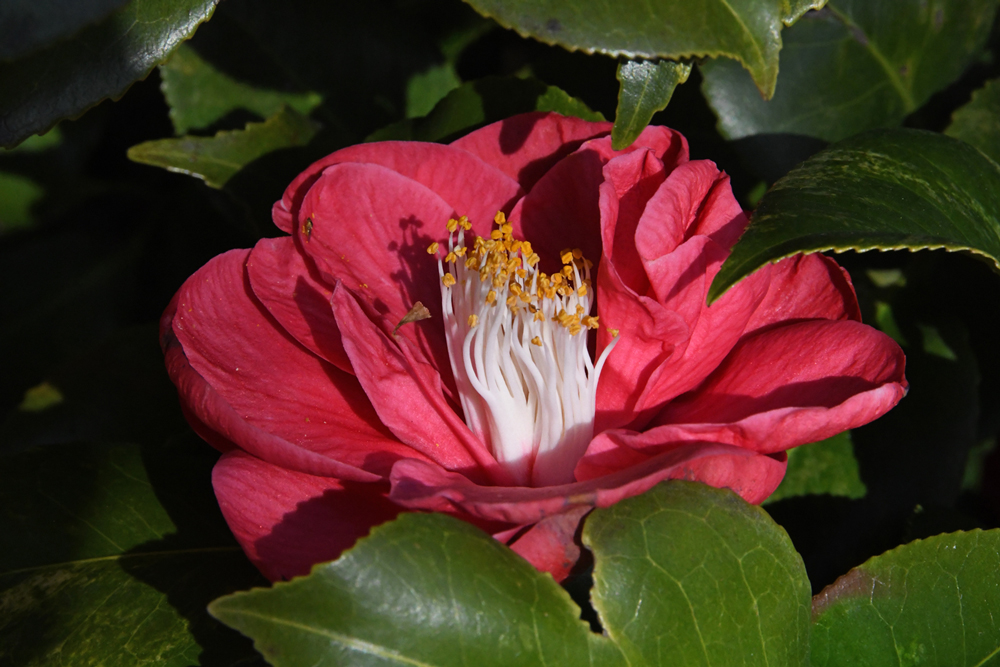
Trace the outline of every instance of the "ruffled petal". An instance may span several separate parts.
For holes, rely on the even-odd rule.
[[[328,167],[306,195],[301,210],[303,217],[312,220],[306,233],[296,232],[302,248],[329,284],[341,282],[362,299],[367,314],[388,333],[419,300],[430,312],[431,317],[414,324],[409,330],[424,357],[438,368],[450,396],[454,396],[454,385],[444,333],[437,258],[426,251],[431,243],[443,241],[447,236],[446,223],[455,213],[449,204],[428,188],[384,167],[368,164],[346,163]]]
[[[223,456],[213,469],[212,482],[222,513],[234,535],[253,564],[270,580],[278,581],[308,574],[313,564],[333,560],[367,534],[371,528],[396,517],[402,509],[387,499],[388,485],[384,483],[360,483],[296,472],[265,462],[238,450]]]
[[[397,458],[420,455],[396,440],[382,424],[356,379],[313,355],[288,336],[254,296],[244,267],[250,251],[237,249],[216,257],[189,278],[177,294],[169,332],[165,332],[167,367],[186,407],[203,425],[261,459],[299,471],[365,481],[384,475]]]
[[[683,479],[703,481],[714,486],[730,488],[749,500],[759,502],[776,487],[784,472],[785,461],[740,448],[719,444],[685,443],[665,453],[652,457],[641,463],[599,478],[558,486],[534,488],[528,487],[492,487],[476,485],[461,475],[449,472],[431,463],[413,460],[397,462],[392,471],[390,499],[407,508],[435,511],[460,512],[484,519],[519,524],[529,524],[566,512],[586,507],[607,507],[623,499],[643,493],[659,482],[668,479]]]
[[[613,125],[607,122],[591,122],[554,113],[536,112],[516,116],[488,125],[453,142],[451,146],[471,153],[519,182],[525,191],[530,190],[541,177],[558,161],[575,150],[587,139],[608,135]]]
[[[314,266],[306,260],[291,237],[261,239],[253,249],[247,262],[247,272],[255,295],[283,329],[307,349],[345,372],[353,373],[342,343],[339,329],[330,309],[332,287],[323,282]]]
[[[764,452],[775,452],[826,438],[880,417],[905,395],[904,356],[898,345],[884,334],[854,321],[807,320],[767,329],[745,337],[701,387],[669,404],[652,422],[665,441],[706,440],[723,442]]]
[[[338,151],[312,164],[290,184],[272,210],[274,221],[278,227],[289,233],[305,220],[297,214],[306,194],[325,169],[335,164],[352,163],[379,165],[423,185],[443,198],[461,215],[466,215],[473,220],[490,220],[497,210],[509,212],[515,201],[522,194],[518,182],[494,166],[465,151],[449,146],[431,143],[394,141],[355,145]]]
[[[469,429],[443,395],[440,377],[436,370],[413,353],[409,342],[401,333],[392,341],[369,320],[352,294],[342,286],[338,286],[333,297],[333,310],[344,333],[344,344],[358,378],[383,423],[401,440],[445,468],[482,482],[492,479],[496,481],[508,481],[509,477],[479,439]]]
[[[861,322],[860,308],[849,275],[832,259],[821,254],[799,255],[780,261],[772,267],[770,284],[767,295],[746,325],[747,333],[779,323],[803,319],[852,320]]]

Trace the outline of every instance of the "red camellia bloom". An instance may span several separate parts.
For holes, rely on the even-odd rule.
[[[487,126],[448,145],[405,142],[372,143],[340,150],[307,168],[272,209],[276,225],[289,234],[216,257],[184,283],[162,319],[162,341],[170,374],[192,427],[222,453],[212,481],[224,515],[251,560],[272,580],[305,574],[315,562],[333,559],[373,527],[403,511],[441,511],[476,524],[559,580],[580,555],[573,536],[585,512],[642,492],[664,479],[683,478],[732,489],[750,502],[761,502],[776,488],[786,469],[786,450],[864,424],[888,411],[905,394],[904,355],[890,338],[862,324],[849,276],[823,255],[797,256],[760,270],[707,307],[707,288],[748,221],[731,192],[728,177],[708,161],[689,161],[686,140],[673,130],[649,126],[628,150],[612,150],[609,125],[536,112]]]

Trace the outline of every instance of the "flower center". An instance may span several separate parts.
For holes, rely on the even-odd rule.
[[[594,365],[588,350],[586,331],[598,328],[598,317],[590,315],[593,299],[590,271],[592,265],[577,248],[561,252],[562,271],[548,275],[538,270],[539,257],[528,242],[515,239],[503,213],[498,211],[489,240],[477,236],[469,247],[465,245],[465,233],[472,228],[466,217],[448,221],[449,240],[446,257],[438,260],[446,335],[450,359],[466,421],[471,430],[483,438],[497,460],[510,470],[519,485],[546,486],[574,482],[573,470],[593,436],[596,391],[600,370],[618,338],[616,330],[610,330],[615,337]],[[438,254],[438,242],[428,247],[429,254]]]

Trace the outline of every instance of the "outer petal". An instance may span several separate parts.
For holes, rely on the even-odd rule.
[[[472,153],[487,163],[495,166],[519,182],[525,191],[530,190],[539,179],[558,161],[578,148],[584,140],[610,134],[612,123],[604,122],[596,123],[552,113],[536,112],[516,116],[488,125],[453,142],[451,146]]]
[[[342,342],[340,332],[330,309],[332,287],[323,282],[315,268],[302,254],[291,236],[260,240],[251,252],[247,265],[248,276],[255,295],[284,330],[310,351],[348,373],[353,373]]]
[[[269,580],[276,581],[308,574],[313,564],[335,559],[375,526],[396,517],[402,509],[387,499],[388,485],[384,483],[360,483],[310,475],[270,464],[239,451],[222,456],[213,470],[212,481],[221,510],[233,533],[251,561]]]
[[[393,467],[391,499],[401,505],[413,509],[464,513],[484,519],[519,524],[530,524],[555,515],[585,507],[607,507],[625,498],[643,493],[660,481],[679,478],[703,481],[712,485],[728,487],[750,499],[759,500],[762,489],[774,490],[784,472],[785,462],[741,448],[717,444],[687,443],[638,464],[602,477],[566,485],[549,487],[489,487],[476,485],[460,475],[448,472],[433,464],[414,460],[400,461]]]
[[[530,562],[539,571],[550,573],[557,582],[566,578],[580,557],[581,549],[575,538],[580,522],[591,509],[585,506],[543,519],[529,529],[516,540],[508,545],[514,551]]]
[[[343,286],[338,286],[333,297],[334,313],[344,332],[344,344],[360,382],[383,422],[401,440],[445,468],[456,471],[479,481],[486,481],[487,474],[499,482],[510,479],[483,444],[469,429],[443,395],[440,377],[434,368],[413,355],[406,340],[398,337],[395,344],[367,318],[356,300]]]
[[[272,213],[276,226],[290,233],[304,221],[297,213],[305,195],[326,168],[335,164],[352,163],[379,165],[417,182],[432,190],[445,200],[460,214],[469,216],[471,220],[490,219],[500,208],[508,213],[521,192],[518,183],[496,167],[462,150],[440,144],[413,142],[380,142],[349,147],[336,152],[312,164],[288,186],[281,200],[275,203]]]
[[[430,243],[446,239],[446,221],[456,213],[442,198],[422,185],[384,167],[367,164],[346,163],[329,167],[309,191],[302,204],[302,216],[311,219],[311,230],[305,233],[296,232],[305,251],[329,284],[340,281],[363,299],[369,316],[377,319],[388,333],[419,300],[433,316],[410,327],[405,334],[414,338],[422,353],[441,373],[450,394],[454,387],[444,333],[437,259],[426,252]]]
[[[725,442],[763,452],[778,452],[800,444],[817,441],[871,421],[892,408],[905,394],[904,358],[899,346],[886,335],[854,321],[807,320],[767,329],[745,337],[710,378],[696,390],[671,403],[652,421],[663,441],[707,440]]]
[[[394,461],[405,456],[420,456],[397,440],[383,427],[356,379],[311,354],[287,335],[254,297],[244,267],[249,251],[239,249],[216,257],[189,278],[178,293],[169,331],[164,331],[168,369],[186,407],[197,419],[224,439],[269,462],[299,471],[367,481],[386,473]]]
[[[861,322],[860,310],[849,275],[832,259],[821,254],[792,256],[772,266],[770,286],[767,295],[747,324],[746,329],[748,333],[778,323],[804,319],[853,320]]]

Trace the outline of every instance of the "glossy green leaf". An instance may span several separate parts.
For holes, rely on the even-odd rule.
[[[608,636],[619,645],[631,665],[748,665],[805,665],[808,653],[810,586],[801,560],[784,530],[759,507],[747,504],[734,493],[691,482],[675,481],[660,485],[644,495],[627,499],[609,508],[595,510],[584,525],[583,540],[595,555],[593,601]]]
[[[742,63],[765,96],[770,97],[773,93],[778,70],[778,55],[781,48],[781,27],[792,23],[808,9],[822,6],[824,0],[764,0],[731,2],[726,0],[691,2],[680,0],[627,0],[611,3],[592,0],[467,0],[476,10],[525,36],[570,49],[633,58],[663,58],[676,59],[706,56],[732,58]]]
[[[971,101],[954,113],[952,122],[945,132],[948,135],[962,140],[974,146],[995,161],[1000,162],[1000,80],[991,80],[981,89],[973,92]]]
[[[132,666],[183,666],[197,664],[235,665],[253,655],[249,645],[214,621],[204,611],[205,604],[214,596],[261,581],[229,534],[212,496],[208,473],[214,457],[209,447],[192,439],[154,447],[69,444],[46,447],[3,457],[0,471],[0,526],[5,544],[0,559],[0,664],[20,665],[89,664]]]
[[[795,448],[788,451],[788,466],[784,479],[776,490],[767,500],[765,504],[788,498],[806,495],[829,495],[856,499],[864,497],[866,488],[860,477],[858,463],[854,455],[850,431],[846,431],[823,441]]]
[[[554,86],[548,86],[537,79],[506,77],[488,77],[464,84],[450,93],[436,105],[433,111],[423,118],[407,120],[387,126],[369,136],[367,141],[399,140],[442,141],[486,124],[504,119],[515,114],[533,111],[552,111],[593,121],[605,120],[601,114],[590,109],[587,105]]]
[[[133,161],[160,167],[201,178],[211,187],[220,188],[244,166],[263,155],[282,148],[304,146],[312,139],[318,129],[316,124],[308,118],[288,107],[283,107],[280,111],[262,123],[247,123],[245,130],[220,131],[213,137],[186,136],[181,138],[156,140],[142,143],[129,149],[128,156]]]
[[[632,143],[649,123],[653,115],[667,106],[677,85],[685,82],[690,74],[691,64],[671,61],[643,61],[627,60],[620,63],[617,72],[620,88],[615,122],[612,132],[612,143],[615,150],[622,150]]]
[[[216,600],[208,608],[214,616],[254,639],[256,647],[274,667],[345,665],[357,666],[393,664],[476,667],[518,665],[625,665],[622,655],[608,639],[592,632],[579,617],[579,609],[564,590],[496,540],[468,524],[442,514],[402,514],[398,520],[373,529],[371,535],[333,562],[316,566],[309,576]]]
[[[930,249],[937,248],[974,253],[1000,264],[1000,167],[968,144],[939,134],[912,130],[875,130],[841,142],[807,160],[775,184],[758,205],[749,226],[714,279],[707,298],[711,303],[742,278],[762,266],[800,252],[859,250]]]
[[[811,662],[818,667],[850,666],[917,665],[948,667],[996,665],[1000,659],[1000,530],[976,531],[940,535],[908,544],[871,559],[842,577],[814,599]]]
[[[64,39],[83,28],[104,18],[113,11],[123,6],[129,0],[5,0],[0,6],[0,61],[17,58],[59,39]]]
[[[407,84],[406,118],[416,118],[424,116],[432,111],[435,105],[449,93],[461,85],[461,81],[456,72],[452,63],[446,62],[432,67],[425,71],[413,75]]]
[[[62,118],[77,117],[89,108],[108,98],[117,99],[136,81],[143,78],[179,44],[191,36],[200,24],[211,16],[217,0],[131,0],[128,4],[101,21],[77,33],[72,37],[14,61],[0,64],[0,145],[13,146],[32,134],[44,132]]]
[[[240,81],[218,70],[206,61],[190,46],[182,44],[165,63],[159,66],[162,83],[161,87],[170,109],[170,115],[176,134],[182,135],[192,129],[206,128],[233,110],[244,109],[266,118],[278,112],[282,105],[286,105],[305,115],[322,102],[321,96],[316,93],[294,93],[256,87]]]
[[[809,14],[782,35],[785,41],[780,58],[781,75],[773,98],[764,102],[752,82],[737,64],[720,59],[703,65],[703,91],[718,116],[720,131],[730,140],[762,133],[804,134],[833,142],[871,128],[895,126],[936,92],[954,81],[983,50],[997,7],[996,0],[942,0],[900,3],[893,0],[831,0],[821,12]]]

